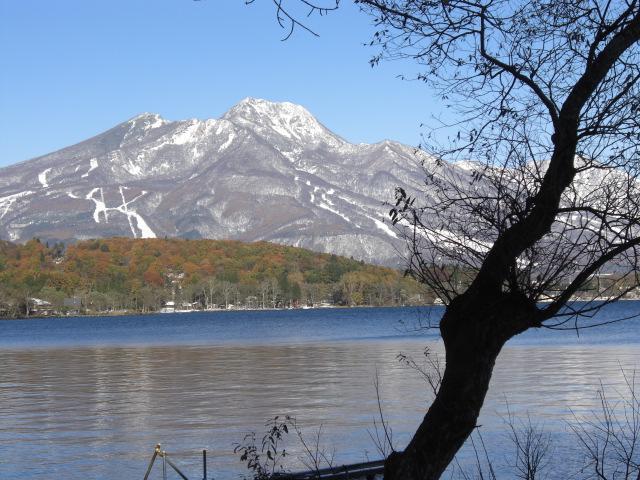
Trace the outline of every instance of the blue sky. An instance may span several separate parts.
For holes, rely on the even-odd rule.
[[[320,35],[319,39],[299,29],[290,40],[283,42],[270,0],[259,0],[247,7],[242,0],[113,0],[105,1],[69,0],[0,0],[0,166],[12,164],[79,142],[142,112],[158,113],[169,120],[218,117],[247,95],[278,101],[290,101],[304,105],[328,127],[352,142],[375,142],[388,137],[412,145],[419,144],[420,125],[440,110],[436,98],[423,83],[402,81],[396,75],[413,72],[411,63],[390,62],[372,69],[367,62],[375,50],[364,46],[373,31],[370,20],[348,1],[335,13],[311,20],[311,25]]]

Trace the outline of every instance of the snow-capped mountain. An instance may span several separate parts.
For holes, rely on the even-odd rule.
[[[392,200],[395,187],[402,186],[410,191],[418,189],[424,176],[420,162],[431,161],[425,154],[405,145],[389,141],[373,144],[351,144],[330,131],[301,106],[246,98],[219,119],[170,121],[154,114],[142,114],[86,141],[47,155],[0,169],[0,238],[21,242],[33,237],[50,240],[68,240],[112,236],[152,237],[159,236],[223,239],[265,240],[349,256],[367,261],[390,264],[397,263],[399,242],[385,217],[388,210],[382,203]]]

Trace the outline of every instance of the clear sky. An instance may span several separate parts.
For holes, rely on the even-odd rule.
[[[410,73],[413,65],[391,62],[372,69],[367,62],[376,50],[362,45],[371,39],[371,20],[346,0],[339,11],[310,22],[320,35],[319,39],[301,30],[283,43],[271,0],[258,0],[249,7],[241,0],[113,0],[0,0],[0,166],[12,164],[79,142],[143,112],[158,113],[170,120],[193,118],[216,118],[247,95],[277,101],[291,101],[303,105],[328,127],[351,142],[374,142],[387,138],[417,146],[422,124],[440,109],[433,95],[423,83],[402,81],[396,75]]]

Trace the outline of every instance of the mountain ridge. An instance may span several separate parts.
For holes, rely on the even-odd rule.
[[[386,140],[373,144],[352,144],[330,130],[303,107],[289,102],[277,103],[248,96],[217,119],[170,121],[155,113],[141,113],[91,138],[48,154],[0,169],[0,238],[15,241],[24,241],[34,237],[56,241],[67,241],[113,236],[151,237],[155,236],[272,241],[384,264],[397,264],[400,244],[396,234],[385,221],[384,202],[392,199],[396,185],[416,192],[424,175],[420,162],[429,158],[425,153],[399,143]]]

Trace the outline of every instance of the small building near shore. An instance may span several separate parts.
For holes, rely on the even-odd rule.
[[[30,298],[29,300],[31,304],[30,314],[37,315],[50,315],[54,313],[54,309],[53,305],[49,302],[45,300],[37,298]]]
[[[160,310],[160,313],[174,313],[176,310],[174,301],[166,301],[164,305]]]
[[[79,314],[82,309],[82,302],[80,297],[68,297],[63,299],[63,306],[65,309],[67,314],[70,315]]]

